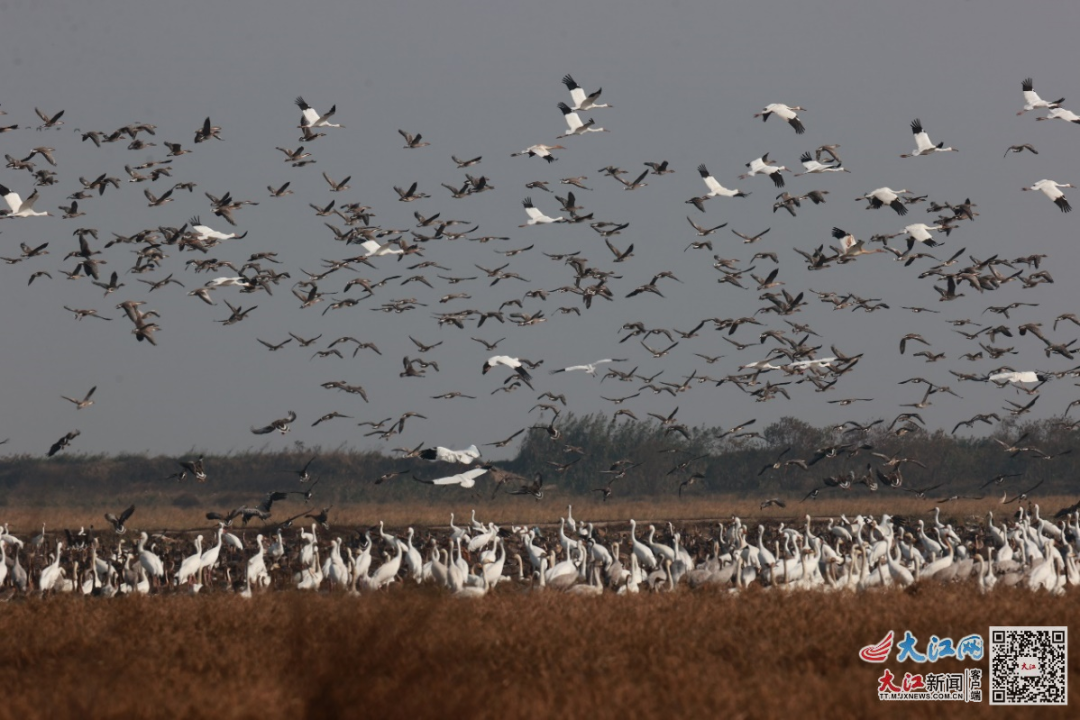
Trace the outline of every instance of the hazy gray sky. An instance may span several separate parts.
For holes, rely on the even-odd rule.
[[[708,250],[682,251],[695,236],[684,216],[706,224],[731,223],[713,237],[716,254],[748,266],[755,251],[777,251],[785,289],[808,292],[809,306],[789,319],[812,325],[823,345],[866,356],[829,394],[790,385],[791,398],[758,403],[732,386],[695,385],[677,398],[647,394],[624,404],[638,415],[673,410],[685,424],[727,425],[756,416],[762,425],[789,414],[817,424],[895,416],[899,404],[919,402],[923,387],[896,383],[914,375],[953,387],[964,399],[939,394],[922,414],[931,427],[945,427],[1018,398],[1014,390],[956,381],[947,370],[982,373],[1006,363],[1018,369],[1068,369],[1070,360],[1046,358],[1037,338],[997,339],[1020,353],[1001,360],[962,361],[959,355],[979,348],[953,332],[946,318],[1010,325],[1040,320],[1056,343],[1080,335],[1072,325],[1049,331],[1055,315],[1078,310],[1070,280],[1080,261],[1075,230],[1079,215],[1063,215],[1042,195],[1019,190],[1043,178],[1080,183],[1075,150],[1080,127],[1019,116],[1022,79],[1032,75],[1042,96],[1080,111],[1072,48],[1080,8],[1003,2],[801,3],[626,2],[317,4],[192,2],[167,6],[107,0],[93,4],[2,2],[0,124],[25,128],[0,135],[0,152],[21,159],[39,144],[56,148],[58,184],[42,188],[37,209],[56,211],[86,178],[166,156],[162,141],[178,141],[195,152],[175,159],[171,177],[79,202],[85,218],[0,219],[0,251],[8,258],[48,240],[50,255],[0,267],[4,427],[8,452],[44,453],[56,438],[77,427],[76,451],[173,453],[284,447],[297,440],[329,447],[458,446],[495,441],[541,418],[532,408],[540,392],[566,393],[574,413],[614,411],[599,395],[630,396],[640,385],[547,370],[608,357],[626,357],[642,374],[677,383],[693,371],[719,378],[765,356],[771,343],[739,352],[709,326],[659,360],[634,340],[618,345],[623,322],[687,330],[703,318],[748,316],[764,304],[758,291],[719,284]],[[218,289],[214,308],[185,293],[221,273],[195,274],[184,262],[211,256],[241,264],[253,252],[276,251],[294,282],[329,260],[361,253],[338,242],[307,203],[370,204],[382,228],[415,228],[414,211],[480,224],[476,235],[507,235],[510,242],[433,241],[420,259],[377,258],[377,270],[339,271],[318,284],[337,296],[350,278],[424,274],[435,288],[395,280],[355,307],[322,313],[327,302],[301,311],[285,280],[271,296]],[[831,243],[835,225],[866,239],[935,217],[916,204],[905,220],[887,209],[868,211],[854,198],[883,185],[954,203],[970,196],[981,212],[934,251],[942,259],[963,247],[978,258],[1046,253],[1056,283],[1026,290],[1017,284],[939,304],[925,259],[906,269],[885,253],[811,273],[793,249]],[[133,245],[105,249],[103,274],[118,270],[126,287],[107,297],[87,280],[65,281],[76,227],[99,228],[98,250],[113,236],[160,225],[179,226],[194,215],[225,231],[202,192],[260,202],[236,214],[243,240],[226,241],[205,256],[172,250],[158,273],[130,274]],[[524,300],[525,312],[543,310],[548,322],[535,326],[438,327],[432,313],[467,308],[490,310],[531,290],[571,284],[572,270],[539,254],[575,252],[622,276],[609,284],[617,299],[586,310],[574,294]],[[789,191],[829,190],[828,203],[790,215],[771,212],[776,191],[766,178],[737,179],[745,163],[764,154],[796,170],[801,152],[836,142],[850,175],[788,178]],[[556,103],[570,99],[559,79],[567,72],[615,107],[584,114],[611,132],[567,139],[556,164],[509,155],[533,143],[552,143],[565,127]],[[619,265],[588,224],[524,228],[523,197],[558,215],[554,194],[524,188],[532,180],[546,180],[603,220],[631,223],[613,242],[635,255]],[[489,352],[468,338],[505,339],[498,352],[544,360],[531,390],[491,396],[507,372],[480,373]],[[275,148],[299,146],[297,94],[322,111],[335,104],[341,128],[306,146],[318,163],[293,169]],[[73,130],[110,131],[134,121],[157,124],[156,147],[130,152],[122,142],[96,148]],[[157,348],[137,342],[116,303],[131,299],[161,313]],[[484,158],[471,172],[488,175],[496,190],[456,201],[440,184],[464,181],[449,155]],[[704,162],[721,183],[753,192],[747,199],[711,199],[704,216],[682,201],[706,191],[695,167]],[[597,169],[615,163],[633,174],[662,159],[676,170],[631,193]],[[388,443],[364,437],[356,422],[397,416],[409,410],[427,415]],[[819,304],[809,289],[879,297],[893,309],[869,314]],[[958,153],[901,160],[915,146],[908,125],[915,118]],[[423,378],[399,378],[402,357],[419,355],[407,335],[441,346],[426,355],[440,364]],[[1046,385],[1033,416],[1059,415],[1076,395],[1069,378]],[[376,343],[383,353],[320,359],[310,355],[342,335]],[[805,106],[803,136],[775,118],[764,124],[752,116],[773,101]],[[918,332],[948,357],[934,364],[896,353],[899,338]],[[470,276],[504,263],[531,282],[479,280],[450,286],[435,275]],[[143,188],[159,193],[183,180],[199,185],[161,208],[147,208]],[[300,414],[289,437],[249,433],[290,410]],[[660,281],[665,296],[623,297],[662,269],[685,282]],[[26,197],[34,189],[28,172],[0,167],[0,182]],[[371,312],[379,303],[408,296],[428,305],[399,315]],[[281,342],[289,331],[321,341],[270,353],[256,339]],[[61,130],[37,132],[34,108],[65,113]],[[223,326],[225,299],[257,309],[239,325]],[[208,114],[225,140],[192,145],[193,134]],[[415,182],[432,198],[400,204],[391,186]],[[742,327],[733,338],[752,343],[763,329],[788,327],[773,315],[762,315],[766,327]],[[365,386],[372,401],[319,387],[332,379]],[[1040,303],[1002,319],[983,310],[1016,301]],[[96,384],[95,406],[78,412],[59,395],[81,396]],[[406,151],[396,129],[422,133],[431,146]],[[320,173],[352,177],[350,191],[329,193]],[[97,309],[111,321],[75,320],[62,306]],[[171,272],[185,284],[152,292],[137,279],[159,280]],[[1006,146],[1032,142],[1040,154],[1002,157]],[[558,179],[581,174],[592,192],[559,185]],[[275,200],[265,189],[288,181],[296,194]],[[772,231],[751,247],[728,231],[754,233]],[[826,403],[846,396],[876,399],[846,408]],[[354,416],[309,427],[331,410]],[[431,400],[455,389],[478,399]],[[472,299],[438,303],[448,292],[469,292]],[[923,305],[942,313],[913,315],[903,305]],[[534,249],[508,259],[495,251],[530,246]],[[426,259],[451,269],[406,269]],[[582,306],[582,316],[557,314],[559,306]],[[709,366],[693,353],[726,356]],[[52,273],[26,287],[37,269]]]

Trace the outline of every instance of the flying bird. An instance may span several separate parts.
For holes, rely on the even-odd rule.
[[[796,111],[805,111],[805,108],[798,106],[788,106],[784,104],[774,103],[766,106],[761,112],[754,114],[754,118],[762,117],[763,121],[767,121],[772,114],[775,114],[793,127],[797,134],[804,134],[805,128]]]
[[[252,427],[250,431],[254,434],[267,434],[276,430],[283,435],[290,431],[290,424],[296,420],[297,416],[294,411],[289,411],[288,417],[274,420],[269,425],[260,428]]]
[[[948,147],[944,147],[944,143],[933,144],[918,118],[911,122],[911,129],[916,142],[916,149],[908,154],[902,154],[901,157],[904,158],[927,155],[937,152],[957,152],[956,148]]]
[[[1063,97],[1053,101],[1046,101],[1042,99],[1034,89],[1033,80],[1029,77],[1022,82],[1022,90],[1025,103],[1024,107],[1021,111],[1017,112],[1017,116],[1021,115],[1028,111],[1043,108],[1050,110],[1058,107],[1066,99]]]
[[[76,406],[76,409],[83,409],[94,404],[94,402],[91,398],[96,390],[96,386],[93,386],[88,392],[83,399],[79,400],[66,396],[61,396],[62,398],[71,402]]]
[[[593,376],[595,376],[598,365],[615,362],[625,362],[627,359],[615,359],[608,358],[581,365],[569,366],[561,369],[551,370],[549,374],[555,374],[582,370]]]
[[[418,478],[414,475],[411,475],[412,479],[418,482],[431,485],[441,486],[458,485],[463,488],[471,488],[475,486],[477,478],[488,472],[490,468],[487,466],[480,466],[461,473],[429,480]]]
[[[1072,211],[1072,207],[1059,188],[1076,188],[1072,183],[1062,184],[1048,179],[1044,179],[1035,183],[1031,186],[1022,188],[1025,191],[1040,191],[1047,197],[1055,203],[1064,214]]]

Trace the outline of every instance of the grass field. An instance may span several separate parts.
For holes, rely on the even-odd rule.
[[[958,638],[971,632],[986,636],[990,624],[1078,624],[1080,608],[1073,597],[1050,597],[1007,588],[979,598],[970,586],[919,586],[917,590],[830,595],[752,590],[737,596],[719,590],[583,599],[553,592],[538,594],[510,585],[479,601],[455,601],[436,589],[395,586],[387,593],[359,596],[274,592],[247,600],[226,594],[102,599],[63,596],[7,604],[0,615],[0,687],[4,687],[0,716],[17,718],[154,717],[276,718],[319,717],[505,718],[512,717],[831,717],[1019,717],[1010,709],[950,702],[881,703],[875,693],[883,666],[901,678],[904,672],[952,672],[989,663],[948,660],[920,665],[911,662],[871,665],[858,660],[857,651],[893,630],[910,630],[924,643],[930,634]],[[1070,704],[1076,708],[1079,677],[1075,652],[1070,669]],[[1040,710],[1039,717],[1075,717],[1075,709]]]
[[[789,520],[803,524],[808,513],[816,519],[871,514],[878,518],[883,513],[926,519],[935,507],[933,500],[895,494],[872,497],[833,498],[759,509],[760,500],[735,497],[614,499],[605,503],[591,497],[535,501],[505,496],[492,500],[474,495],[460,501],[442,500],[428,504],[414,503],[354,504],[338,505],[313,499],[308,505],[296,502],[275,504],[273,517],[265,524],[253,519],[248,528],[254,531],[302,511],[315,513],[329,504],[331,526],[370,527],[383,520],[389,527],[446,527],[452,511],[458,524],[466,523],[475,508],[478,520],[508,526],[512,524],[545,525],[556,523],[566,515],[567,505],[572,504],[574,517],[579,521],[626,523],[632,517],[641,522],[728,520],[736,514],[746,522]],[[50,529],[89,527],[108,528],[102,514],[122,510],[115,501],[93,498],[78,508],[15,504],[0,508],[0,523],[7,522],[15,534],[36,534],[44,523]],[[199,507],[179,508],[157,498],[124,498],[138,507],[128,526],[153,532],[161,529],[180,530],[209,527],[205,514],[209,510],[224,511],[239,504],[236,498],[209,495]],[[985,522],[987,510],[994,512],[997,523],[1016,512],[1017,504],[1003,505],[992,499],[952,501],[941,505],[942,518],[960,522]],[[1074,501],[1071,497],[1044,497],[1039,500],[1045,516]]]

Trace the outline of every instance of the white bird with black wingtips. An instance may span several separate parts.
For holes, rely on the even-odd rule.
[[[2,215],[8,217],[27,217],[46,216],[51,214],[48,212],[37,212],[33,208],[39,197],[39,192],[35,189],[31,195],[24,201],[18,193],[12,191],[7,187],[0,183],[0,193],[10,210]]]
[[[529,221],[518,227],[525,227],[540,224],[548,224],[553,223],[566,222],[565,218],[561,216],[556,218],[549,217],[534,206],[531,197],[526,197],[522,203],[529,217]]]
[[[532,377],[525,368],[520,359],[501,355],[496,355],[488,358],[483,365],[482,374],[487,374],[489,370],[498,365],[502,365],[512,369],[516,372],[518,376],[528,384],[532,381]]]
[[[465,464],[467,465],[480,458],[481,454],[477,446],[474,444],[462,450],[453,450],[440,446],[433,448],[428,448],[420,451],[419,457],[426,460]]]
[[[1025,191],[1040,191],[1055,203],[1063,213],[1071,212],[1071,206],[1059,188],[1076,188],[1072,183],[1062,184],[1048,179],[1044,179],[1037,182],[1031,186],[1022,188]]]

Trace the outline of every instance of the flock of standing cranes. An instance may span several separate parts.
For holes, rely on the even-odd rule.
[[[1001,585],[1060,594],[1080,584],[1080,512],[1073,508],[1062,509],[1058,523],[1041,517],[1037,503],[1029,515],[1022,508],[1011,528],[987,512],[984,525],[958,527],[942,522],[938,511],[929,523],[890,516],[816,519],[806,514],[805,522],[747,525],[738,517],[711,527],[693,526],[639,529],[633,518],[627,528],[575,521],[571,505],[555,529],[512,525],[507,529],[472,518],[466,526],[457,526],[451,513],[449,528],[418,537],[412,526],[400,537],[379,525],[362,533],[319,539],[330,528],[325,517],[298,531],[282,528],[242,538],[231,531],[231,520],[219,522],[212,543],[204,546],[204,538],[141,532],[132,544],[123,536],[134,506],[110,520],[116,533],[112,539],[85,533],[58,540],[53,555],[44,531],[26,543],[5,530],[0,537],[0,592],[3,598],[61,592],[110,597],[120,594],[235,592],[245,596],[281,589],[345,591],[351,594],[381,590],[398,581],[403,586],[435,584],[457,597],[477,598],[503,584],[589,595],[676,590],[682,583],[691,588],[713,587],[737,592],[752,585],[781,590],[836,591],[908,586],[916,582],[973,582],[983,594]]]
[[[63,238],[70,226],[72,240],[53,239],[36,245],[22,241],[4,257],[9,280],[25,270],[26,285],[35,287],[67,277],[86,298],[78,307],[59,305],[78,321],[122,321],[101,331],[98,342],[113,342],[116,326],[125,327],[139,344],[167,352],[169,319],[172,314],[194,314],[205,306],[227,306],[228,315],[210,318],[224,327],[240,325],[255,315],[267,316],[278,303],[298,301],[310,320],[300,333],[280,328],[287,337],[268,340],[237,335],[233,342],[260,343],[270,352],[312,347],[303,354],[312,368],[335,362],[361,376],[367,363],[382,362],[381,355],[402,356],[398,383],[428,382],[435,387],[431,400],[476,401],[478,397],[464,394],[458,372],[495,376],[485,410],[495,413],[500,393],[545,391],[537,397],[542,417],[520,419],[521,429],[505,440],[479,444],[501,447],[522,432],[542,431],[561,452],[583,455],[589,448],[563,447],[558,417],[564,408],[581,409],[572,393],[558,393],[555,382],[580,369],[600,383],[610,380],[631,384],[638,394],[604,400],[619,405],[641,396],[637,402],[614,411],[612,421],[639,421],[634,409],[657,420],[674,442],[690,439],[694,430],[678,418],[679,407],[655,407],[658,401],[677,403],[683,393],[723,387],[725,392],[742,392],[760,402],[791,400],[798,393],[809,399],[816,392],[836,394],[840,381],[854,372],[873,371],[860,362],[865,354],[852,352],[847,338],[823,338],[809,322],[794,319],[811,308],[810,295],[832,311],[911,313],[929,326],[947,323],[973,345],[967,356],[949,358],[918,332],[900,338],[901,355],[909,342],[926,346],[913,354],[932,364],[945,359],[956,361],[948,372],[959,382],[1005,387],[1030,394],[1034,400],[1006,401],[999,413],[982,413],[954,427],[1030,413],[1044,383],[1080,373],[1073,365],[1076,339],[1066,340],[1055,334],[1080,322],[1070,311],[1037,320],[1030,309],[1040,304],[1020,302],[989,306],[990,294],[1010,285],[1030,290],[1055,282],[1040,253],[1011,258],[946,247],[940,256],[933,254],[949,237],[968,233],[981,214],[972,198],[931,198],[906,188],[877,187],[856,198],[871,210],[887,209],[886,216],[904,217],[920,207],[935,217],[931,223],[913,222],[894,233],[883,232],[865,239],[834,225],[831,240],[816,242],[815,248],[788,247],[768,229],[749,235],[730,229],[743,247],[759,243],[777,243],[748,257],[723,257],[735,248],[715,252],[724,224],[702,223],[687,215],[697,238],[684,248],[680,262],[688,269],[699,267],[702,251],[713,253],[708,262],[723,293],[759,293],[757,311],[742,317],[702,317],[695,307],[704,305],[701,287],[683,290],[686,283],[670,267],[639,269],[633,254],[641,239],[629,242],[615,238],[633,236],[632,219],[599,219],[572,190],[563,197],[549,186],[557,181],[551,173],[573,162],[573,143],[599,142],[586,137],[595,133],[618,137],[617,121],[609,128],[599,127],[589,114],[605,108],[617,120],[613,105],[599,102],[603,90],[588,93],[569,75],[563,78],[571,100],[557,103],[566,124],[565,132],[555,138],[569,145],[535,143],[510,156],[524,158],[521,172],[545,172],[549,178],[521,183],[526,222],[519,226],[529,235],[529,245],[508,247],[510,235],[478,235],[480,220],[451,220],[443,202],[460,201],[477,202],[476,197],[495,192],[504,199],[510,188],[500,180],[498,192],[492,177],[467,173],[463,182],[443,185],[450,193],[448,201],[431,197],[435,183],[426,178],[392,187],[400,203],[418,203],[413,227],[394,227],[402,221],[389,209],[341,199],[353,177],[335,178],[314,168],[316,144],[348,130],[338,120],[336,103],[322,113],[299,96],[294,103],[301,109],[299,147],[278,147],[290,169],[308,180],[321,176],[333,198],[320,197],[307,205],[327,232],[318,251],[297,262],[283,260],[259,238],[240,231],[247,214],[271,212],[308,213],[290,202],[293,180],[267,185],[269,200],[245,200],[228,190],[219,195],[204,191],[209,207],[195,195],[196,181],[183,178],[185,156],[206,152],[228,155],[231,129],[213,124],[211,116],[184,128],[162,128],[143,122],[126,123],[113,131],[77,130],[76,134],[56,135],[70,115],[33,108],[41,122],[33,133],[20,121],[0,126],[7,168],[0,189],[7,209],[0,207],[4,240],[20,238],[27,224],[52,223],[51,238]],[[766,212],[783,210],[792,217],[821,205],[815,212],[831,212],[838,204],[826,186],[829,178],[853,173],[840,162],[841,144],[833,143],[806,150],[799,158],[804,171],[796,174],[766,153],[746,163],[747,172],[737,178],[753,182],[761,174],[781,193],[763,206]],[[880,254],[913,275],[908,283],[924,282],[932,303],[894,308],[880,298],[863,298],[842,288],[824,291],[795,289],[796,272],[780,274],[782,257],[785,272],[797,252],[807,273],[834,270],[858,262],[881,262],[864,256]],[[546,358],[529,358],[508,348],[532,328],[548,322],[585,324],[591,337],[611,332],[617,338],[606,345],[614,350],[603,359],[575,358],[575,364],[552,368],[543,387],[535,370],[556,356],[571,356],[583,342],[567,341],[551,346]],[[290,411],[270,423],[243,421],[253,434],[285,435],[299,422],[314,420],[309,427],[356,418],[369,402],[369,393],[383,408],[393,403],[395,388],[344,380],[320,383],[322,388],[349,396],[348,414],[323,408],[312,413]],[[906,562],[922,568],[884,521],[876,525],[877,540],[870,538],[870,525],[847,531],[854,537],[865,531],[865,543],[886,543],[886,549],[876,554],[867,545],[835,565],[846,569],[849,577],[872,583],[875,576],[896,578],[903,575],[892,567]],[[119,142],[130,151],[160,155],[137,165],[122,163],[126,178],[110,175],[114,168],[75,183],[60,175],[68,142],[92,143],[113,163],[117,152],[111,146]],[[1055,578],[1071,578],[1075,571],[1071,547],[1042,522],[1025,526],[1021,517],[1010,543],[999,543],[999,552],[1011,544],[1018,544],[1027,563],[1049,554]],[[115,222],[116,215],[104,211],[120,195],[124,203],[134,194],[129,184],[141,184],[148,208],[161,215],[162,224],[134,231],[58,224],[84,217]],[[678,323],[691,316],[692,330],[682,330],[629,319],[618,327],[599,327],[589,316],[603,306],[619,307],[623,313],[633,313],[636,303],[667,301],[678,310]],[[433,478],[412,477],[437,489],[447,486],[472,487],[489,472],[495,488],[542,499],[545,487],[542,475],[515,489],[492,463],[483,462],[470,469]],[[707,214],[729,202],[756,203],[751,190],[728,188],[718,180],[733,174],[710,172],[703,157],[696,170],[707,191],[685,200],[692,213]],[[900,411],[889,427],[899,435],[922,432],[927,426],[923,414],[935,396],[960,396],[942,381],[917,377],[899,381],[922,385],[919,401],[906,404],[918,412]],[[643,163],[645,171],[628,171],[611,164],[597,171],[619,182],[620,192],[638,192],[652,184],[677,182],[671,175],[692,172],[655,159]],[[800,571],[809,583],[812,563],[828,563],[829,542],[815,543],[809,524],[801,540],[781,532],[778,538],[797,565],[783,564],[785,579]],[[995,345],[997,336],[1014,338],[1013,331],[1033,344],[1040,343],[1047,360],[1061,358],[1070,366],[1054,370],[1008,365],[1016,348]],[[579,243],[574,250],[546,252],[542,235],[556,232],[543,226],[570,227],[585,225],[602,239],[604,245]],[[1047,114],[1036,119],[1080,124],[1080,118],[1062,107],[1064,100],[1042,101],[1030,79],[1023,81],[1023,112],[1041,110]],[[775,114],[801,137],[813,129],[812,114],[802,106],[771,103],[754,116],[766,121]],[[600,587],[585,556],[606,573],[612,564],[596,547],[603,546],[593,538],[593,543],[578,546],[578,558],[568,558],[577,577],[589,579],[589,587]],[[405,432],[406,418],[428,419],[411,409],[380,421],[363,420],[357,424],[371,428],[360,435],[386,441]],[[910,122],[916,149],[899,156],[905,160],[959,152],[931,139],[920,119]],[[767,548],[732,554],[738,579],[753,571],[774,579]],[[668,376],[654,364],[651,376],[638,373],[648,362],[676,356],[701,358],[705,364],[680,377]],[[338,584],[367,583],[369,577],[343,558],[341,544],[335,540],[329,562]],[[59,396],[81,410],[80,419],[95,412],[91,405],[108,397],[109,390],[104,381],[93,379],[89,393]],[[1062,190],[1074,185],[1044,178],[1021,189],[1041,192],[1065,214],[1072,209]],[[698,560],[678,555],[678,537],[667,569],[645,563],[643,570],[665,571],[671,584],[678,576],[700,569]],[[392,333],[373,339],[364,332],[369,316],[358,315],[362,308],[400,318]],[[456,264],[455,242],[461,241],[490,252],[491,262],[465,267]],[[854,447],[870,426],[849,420],[840,427],[843,440],[828,458]],[[450,464],[471,464],[481,458],[475,444],[468,453],[435,446],[434,460]],[[324,336],[342,310],[356,314],[356,334],[332,338]],[[405,151],[435,152],[435,144],[417,131],[400,129]],[[175,479],[209,480],[201,459],[183,461]],[[218,554],[207,564],[199,540],[197,560],[181,566],[183,583],[217,562]],[[800,194],[789,192],[784,173],[813,179],[823,185]],[[558,183],[588,194],[599,184],[582,174],[558,179]],[[727,374],[711,376],[704,371],[725,356],[713,354],[722,342],[736,351],[723,364]],[[49,457],[63,451],[83,435],[80,428],[65,433],[48,448]],[[903,482],[896,463],[877,469],[876,478],[898,488]],[[462,158],[450,155],[456,168],[479,172],[484,156]],[[695,456],[676,466],[691,479],[679,484],[679,492],[704,476],[693,472]],[[414,551],[388,541],[400,565],[388,577],[393,579]],[[300,562],[302,572],[314,575],[317,555],[313,530],[310,553]],[[956,562],[959,545],[938,546],[938,552],[931,551],[932,540],[923,546],[930,556],[944,553]],[[550,276],[554,267],[563,274],[560,287],[545,287],[532,278]],[[953,307],[961,307],[980,318],[935,319]],[[206,353],[228,361],[229,345],[209,344]],[[985,323],[986,312],[1011,323],[1010,311],[1023,316],[1013,325]],[[50,568],[56,568],[38,584],[58,580],[62,554],[58,551]],[[69,205],[47,210],[41,208],[70,189]],[[1010,146],[1004,154],[1038,153],[1031,143]],[[497,327],[507,335],[494,341],[472,336]],[[727,552],[747,547],[737,537],[719,541]],[[60,257],[60,242],[68,242],[62,265],[50,265],[44,256]],[[872,398],[842,398],[827,401],[845,406],[857,402],[874,402]],[[172,140],[180,130],[195,131],[190,144]],[[983,363],[978,372],[962,372],[957,362]],[[103,299],[121,313],[117,318],[106,315],[112,311],[96,307]],[[549,215],[537,205],[552,205],[561,204],[560,215]],[[148,554],[145,535],[131,558]],[[818,577],[835,585],[844,582],[839,576],[823,573]],[[532,563],[542,579],[557,566],[545,567]],[[431,563],[448,567],[443,554],[433,553]],[[875,473],[869,464],[864,483],[875,486]],[[222,527],[214,547],[220,549],[227,534]],[[124,564],[123,549],[113,555],[113,564]],[[5,108],[5,112],[29,117],[25,109]],[[325,258],[337,243],[342,257]],[[914,160],[921,163],[951,162],[944,158]],[[429,337],[439,332],[438,342],[417,339],[414,335]],[[889,322],[879,329],[883,338],[895,324]],[[296,382],[308,382],[309,373],[297,373]],[[1061,426],[1077,429],[1063,413]],[[363,362],[345,365],[365,350]],[[428,430],[422,446],[437,441]],[[405,451],[405,456],[419,456],[420,447]],[[639,561],[635,539],[631,564]],[[746,433],[744,442],[754,442],[756,433]],[[591,232],[576,230],[594,244]],[[717,341],[709,344],[704,335],[709,331]],[[720,563],[724,552],[714,552],[713,560]],[[96,572],[100,558],[91,558],[91,566]],[[611,482],[603,489],[605,499],[611,492]],[[889,244],[894,238],[903,238],[903,245]],[[926,567],[941,560],[924,558]],[[147,567],[150,578],[163,576]],[[66,142],[40,141],[54,136]],[[276,120],[285,132],[290,124]],[[238,230],[225,232],[223,223]],[[598,250],[602,259],[589,259]],[[673,263],[681,254],[669,253]],[[264,553],[259,540],[257,558]],[[707,352],[692,352],[692,345]],[[485,578],[482,588],[494,582]]]

